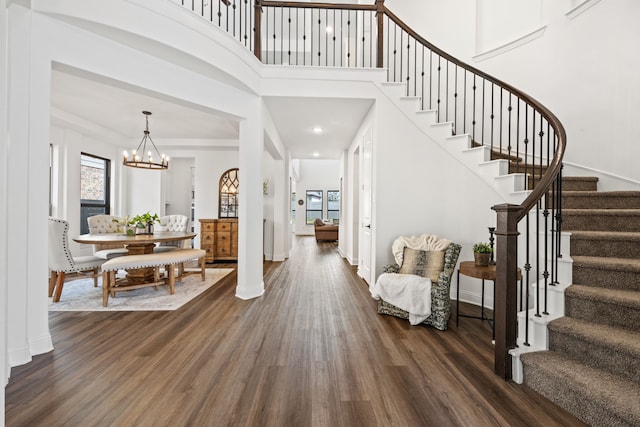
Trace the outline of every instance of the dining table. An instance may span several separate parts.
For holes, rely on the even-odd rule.
[[[159,231],[149,234],[143,234],[127,235],[119,233],[83,234],[73,238],[74,242],[85,244],[121,244],[128,250],[127,255],[135,255],[152,254],[157,243],[172,241],[189,240],[194,238],[197,234],[193,232],[185,231]],[[127,270],[127,282],[132,285],[148,282],[153,279],[154,272],[152,268],[135,269]]]

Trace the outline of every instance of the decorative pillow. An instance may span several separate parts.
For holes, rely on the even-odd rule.
[[[444,251],[427,251],[412,249],[408,247],[405,247],[403,253],[403,263],[399,271],[400,274],[412,274],[430,278],[433,283],[437,283],[439,279],[439,273],[443,270],[444,264]]]

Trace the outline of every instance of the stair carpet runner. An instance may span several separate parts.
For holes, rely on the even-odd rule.
[[[589,424],[595,426],[640,426],[640,192],[597,192],[597,178],[577,177],[564,177],[562,185],[563,231],[571,232],[570,250],[573,261],[573,279],[565,294],[565,316],[549,323],[549,350],[529,353],[521,355],[525,384]]]

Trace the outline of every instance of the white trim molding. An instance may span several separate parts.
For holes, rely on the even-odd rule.
[[[476,55],[471,58],[476,62],[480,62],[488,59],[505,53],[511,50],[521,46],[543,36],[547,26],[545,25],[538,29],[531,32],[508,43],[498,47]]]
[[[573,19],[587,10],[599,2],[601,1],[599,0],[584,0],[584,1],[570,10],[564,15],[569,19]]]

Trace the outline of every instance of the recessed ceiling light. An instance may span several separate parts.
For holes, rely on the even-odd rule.
[[[321,127],[317,126],[312,129],[314,133],[322,133],[323,131],[323,129]]]
[[[333,27],[331,26],[327,26],[326,28],[326,32],[328,33],[332,33],[333,31]]]
[[[319,157],[319,153],[318,152],[314,152],[313,155],[315,157]]]

